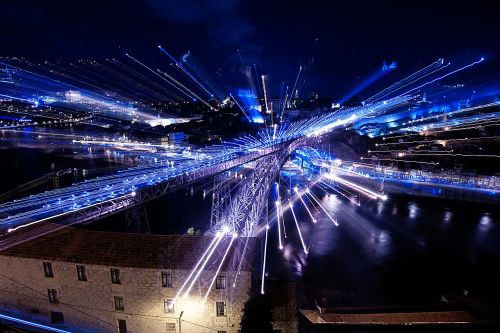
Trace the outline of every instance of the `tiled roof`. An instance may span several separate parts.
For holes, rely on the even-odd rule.
[[[372,325],[376,324],[391,325],[425,324],[457,324],[472,323],[476,321],[470,314],[464,311],[442,311],[438,312],[430,312],[388,313],[325,313],[317,315],[318,323],[351,324],[356,325],[368,324]]]
[[[192,269],[214,238],[210,236],[131,234],[130,233],[91,231],[68,227],[41,237],[14,246],[0,252],[0,255],[86,264],[91,264],[118,267],[151,268]],[[223,266],[222,270],[237,270],[246,240],[246,238],[238,238],[233,244]],[[251,270],[257,244],[257,238],[250,238],[244,261],[241,269],[245,271]],[[229,236],[219,244],[212,257],[219,259],[208,264],[207,269],[217,266],[231,240]]]

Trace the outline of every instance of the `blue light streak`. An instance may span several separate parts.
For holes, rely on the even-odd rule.
[[[5,314],[0,314],[0,319],[3,319],[7,321],[16,323],[39,329],[46,331],[60,333],[70,333],[72,332],[68,331],[37,323],[10,316],[4,315]]]

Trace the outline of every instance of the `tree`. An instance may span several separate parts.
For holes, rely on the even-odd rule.
[[[254,292],[246,302],[243,309],[243,314],[241,322],[241,333],[272,333],[273,330],[272,321],[273,323],[271,302],[268,295],[262,295],[258,293]]]

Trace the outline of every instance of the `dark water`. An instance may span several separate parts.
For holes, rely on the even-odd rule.
[[[305,211],[298,213],[303,236],[309,247],[309,253],[306,257],[298,242],[296,229],[291,214],[285,214],[289,238],[282,254],[275,245],[272,262],[285,262],[285,266],[269,268],[270,275],[280,276],[293,275],[307,291],[307,301],[312,302],[323,297],[334,297],[334,290],[352,294],[354,299],[365,298],[374,304],[429,304],[439,302],[442,293],[461,295],[465,292],[472,297],[476,297],[499,309],[500,299],[500,235],[498,207],[473,203],[398,196],[390,196],[389,201],[366,201],[359,207],[347,201],[323,194],[323,205],[337,217],[339,226],[335,227],[331,221],[322,214],[317,215],[318,222],[314,225]]]
[[[310,305],[316,299],[335,296],[335,291],[350,294],[355,298],[386,304],[426,304],[439,302],[442,293],[463,294],[465,290],[469,296],[480,299],[500,312],[500,223],[498,206],[473,203],[400,196],[390,196],[388,201],[363,201],[360,207],[342,198],[326,195],[318,190],[317,194],[326,208],[333,213],[339,224],[338,228],[321,212],[312,211],[318,221],[314,225],[300,203],[295,204],[295,210],[309,254],[304,254],[291,213],[285,213],[286,238],[283,251],[278,250],[277,230],[275,225],[270,229],[267,272],[269,278],[284,278],[298,281],[302,294],[301,301]],[[147,209],[153,233],[185,233],[189,227],[204,230],[209,229],[211,197],[202,195],[212,184],[212,180],[207,180],[192,187],[180,190],[148,204]],[[113,161],[102,162],[84,159],[76,161],[67,156],[62,157],[55,151],[48,152],[34,149],[0,149],[3,189],[39,176],[52,169],[53,162],[59,168],[87,165],[115,165]],[[125,222],[123,213],[88,226],[94,229],[123,230]],[[16,175],[16,179],[6,175]]]
[[[137,159],[133,156],[117,151],[106,149],[95,149],[73,144],[72,139],[82,140],[86,135],[110,138],[120,136],[111,130],[106,131],[83,125],[60,125],[44,128],[26,128],[12,131],[0,130],[0,172],[2,176],[0,184],[0,193],[2,193],[47,174],[69,168],[76,168],[75,172],[61,178],[61,185],[67,185],[86,178],[108,174],[135,164]],[[53,184],[48,183],[39,187],[37,191],[50,190]]]

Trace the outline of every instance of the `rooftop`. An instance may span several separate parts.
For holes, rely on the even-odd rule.
[[[301,310],[302,315],[310,322],[314,324],[358,325],[403,325],[426,324],[470,324],[478,321],[466,311],[436,311],[402,312],[388,312],[366,313],[321,313],[317,311]]]
[[[49,234],[11,247],[0,252],[0,255],[76,263],[121,267],[161,269],[192,269],[214,238],[210,236],[131,234],[133,233],[91,231],[68,227]],[[247,238],[237,238],[233,245],[222,268],[224,270],[237,270]],[[241,270],[246,271],[252,270],[252,263],[257,243],[256,238],[249,238],[247,250]],[[214,261],[205,266],[209,269],[219,264],[217,260],[221,258],[231,239],[228,237],[219,244],[212,257]]]

